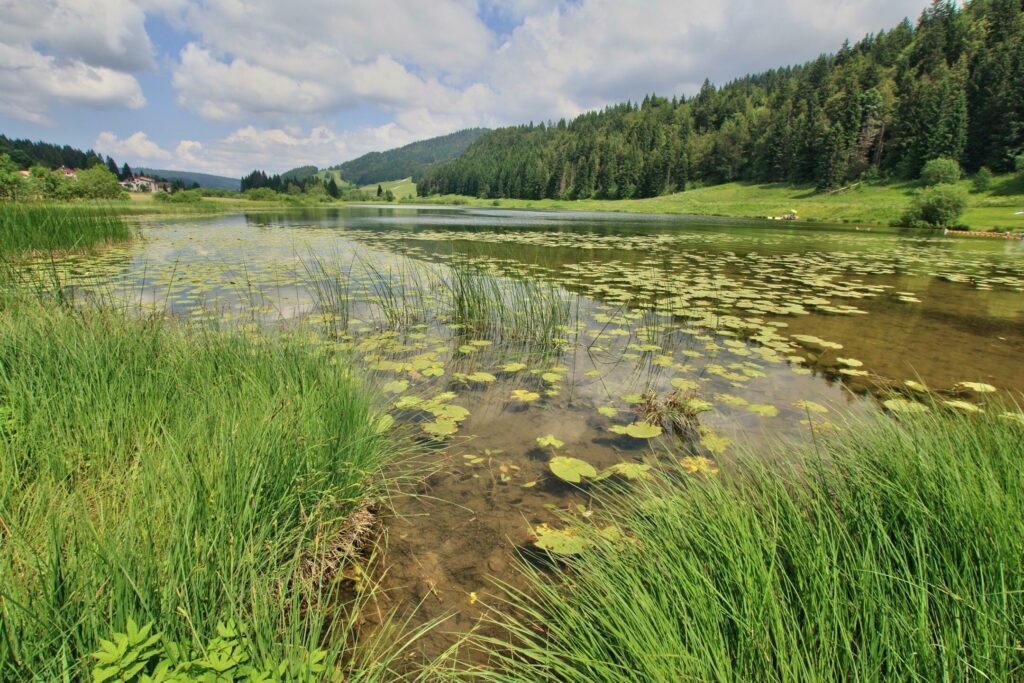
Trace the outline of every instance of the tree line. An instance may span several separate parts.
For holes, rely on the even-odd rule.
[[[345,190],[350,188],[347,183],[338,184],[332,172],[327,181],[317,175],[291,174],[278,174],[270,175],[261,170],[255,170],[249,174],[241,178],[240,188],[243,193],[253,190],[269,190],[277,193],[294,194],[312,194],[323,193],[332,198],[341,198]],[[315,167],[310,167],[315,174]]]
[[[916,178],[930,159],[955,159],[968,171],[1010,172],[1024,148],[1024,2],[1020,0],[974,0],[961,6],[951,0],[935,0],[913,25],[908,21],[805,64],[749,75],[718,88],[707,81],[693,98],[646,96],[641,103],[627,102],[579,116],[572,121],[501,128],[482,135],[461,157],[431,168],[417,186],[420,194],[459,194],[500,198],[645,198],[680,191],[690,186],[737,181],[811,183],[822,190],[873,177]]]

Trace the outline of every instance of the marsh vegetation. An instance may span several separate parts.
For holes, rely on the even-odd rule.
[[[55,259],[20,255],[5,272],[0,312],[0,438],[5,476],[25,483],[0,497],[3,542],[4,677],[80,675],[94,667],[88,655],[115,632],[145,644],[153,635],[127,626],[149,624],[161,634],[139,672],[166,666],[197,678],[211,649],[237,653],[233,674],[269,672],[282,679],[662,680],[683,678],[955,678],[974,668],[998,678],[1019,670],[1019,515],[1022,372],[1024,256],[1015,243],[964,243],[912,233],[774,229],[725,224],[499,211],[395,208],[141,219],[137,240]]]

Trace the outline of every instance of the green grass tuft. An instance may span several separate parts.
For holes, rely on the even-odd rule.
[[[132,231],[115,209],[108,209],[97,205],[82,206],[67,204],[31,204],[0,202],[0,256],[4,256],[33,251],[46,252],[64,252],[90,249],[108,242],[128,240],[132,238]]]
[[[0,477],[5,483],[0,498],[0,680],[88,678],[90,652],[131,620],[151,623],[171,641],[197,647],[216,635],[216,624],[233,620],[247,629],[254,663],[274,665],[284,649],[329,647],[331,667],[349,658],[349,625],[338,613],[331,577],[344,566],[350,515],[379,490],[379,471],[391,450],[376,430],[377,419],[368,395],[343,368],[301,342],[200,331],[160,319],[136,320],[100,308],[79,312],[50,304],[7,300],[0,314]],[[376,665],[387,668],[387,659],[378,652]]]
[[[572,559],[558,581],[533,569],[531,593],[512,593],[513,617],[498,618],[513,632],[515,647],[496,640],[484,644],[493,651],[493,668],[478,673],[478,681],[548,680],[589,682],[654,681],[1018,680],[1024,672],[1024,474],[1024,426],[1004,419],[945,416],[861,425],[825,445],[821,454],[783,454],[771,462],[750,456],[717,477],[695,477],[684,472],[635,496],[611,500],[627,542],[598,541],[598,547]]]

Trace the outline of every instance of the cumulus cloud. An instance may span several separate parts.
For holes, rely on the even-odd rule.
[[[693,94],[706,77],[719,84],[747,73],[806,60],[837,49],[844,39],[857,40],[866,33],[889,27],[908,15],[915,17],[925,3],[921,0],[870,0],[821,2],[817,0],[721,0],[712,4],[698,0],[641,0],[625,3],[614,0],[582,0],[542,9],[539,13],[526,15],[499,48],[488,78],[498,93],[499,107],[519,120],[567,116],[627,98],[637,99],[646,94]]]
[[[95,67],[78,60],[63,62],[29,48],[0,43],[0,92],[4,93],[0,101],[0,114],[23,120],[42,123],[46,122],[50,107],[56,104],[97,108],[120,106],[136,109],[144,106],[145,100],[141,88],[134,77],[105,67]]]
[[[122,159],[129,158],[136,162],[140,161],[154,161],[172,159],[171,154],[149,139],[146,133],[139,131],[123,139],[110,132],[101,132],[97,138],[94,147],[99,153]]]
[[[212,0],[187,7],[180,20],[200,37],[182,49],[172,76],[179,103],[207,118],[222,121],[241,121],[252,115],[281,120],[288,115],[326,115],[369,104],[397,111],[427,107],[440,114],[459,109],[468,116],[471,106],[479,103],[482,84],[478,77],[493,52],[495,37],[478,15],[476,4],[467,0],[441,0],[431,3],[406,3],[393,0],[350,4],[340,11],[337,4],[321,0],[286,4],[273,0],[249,0],[245,5],[229,0]]]
[[[141,88],[131,72],[153,68],[153,49],[145,29],[145,13],[139,5],[123,0],[0,0],[0,89],[4,94],[0,102],[0,113],[27,121],[44,122],[52,105],[74,105],[98,108],[118,107],[140,108],[145,102]]]
[[[210,119],[243,122],[254,115],[279,125],[292,116],[316,117],[370,105],[388,110],[403,129],[426,111],[432,123],[444,118],[455,127],[567,117],[626,98],[638,98],[647,93],[686,94],[694,92],[706,76],[718,82],[768,67],[805,60],[834,49],[847,37],[854,39],[919,12],[925,0],[874,0],[821,2],[814,0],[724,0],[713,4],[695,0],[478,0],[438,0],[432,3],[408,3],[391,0],[353,4],[340,11],[328,0],[286,3],[270,0],[211,0],[186,5],[180,18],[199,38],[181,51],[172,78],[181,104]],[[498,16],[515,27],[500,36],[483,21]]]

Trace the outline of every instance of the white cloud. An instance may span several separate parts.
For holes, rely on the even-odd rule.
[[[440,0],[430,3],[410,3],[393,0],[349,4],[343,8],[328,0],[286,3],[275,0],[212,0],[187,7],[180,20],[200,37],[181,50],[172,78],[179,104],[215,121],[243,121],[255,115],[277,124],[290,115],[327,115],[370,104],[397,112],[425,107],[440,114],[458,109],[470,116],[467,106],[478,102],[482,87],[477,76],[492,54],[495,37],[479,16],[472,0]]]
[[[0,114],[28,121],[46,123],[49,109],[55,104],[99,108],[120,106],[139,109],[146,103],[138,82],[131,76],[103,67],[94,67],[78,60],[62,62],[28,48],[0,43],[0,108]]]
[[[871,0],[822,2],[818,0],[721,0],[712,4],[699,0],[582,0],[528,15],[500,47],[487,78],[497,92],[498,107],[518,120],[565,117],[628,98],[637,99],[648,93],[693,94],[706,77],[719,84],[745,74],[802,61],[836,50],[844,39],[857,40],[866,33],[893,26],[906,15],[915,16],[925,3],[921,0]]]
[[[179,16],[198,38],[181,51],[172,79],[181,104],[212,120],[246,122],[256,118],[277,127],[299,116],[310,122],[352,108],[372,106],[389,111],[399,129],[425,135],[443,121],[453,129],[470,125],[512,123],[573,116],[587,110],[648,93],[687,94],[694,92],[706,76],[719,83],[749,72],[809,59],[836,48],[847,37],[854,39],[917,13],[925,0],[782,0],[768,3],[757,0],[724,0],[713,4],[697,0],[478,0],[438,0],[429,4],[382,0],[372,3],[347,3],[343,10],[330,0],[281,3],[277,0],[208,0],[189,4]],[[517,27],[500,39],[480,18],[497,16]]]
[[[152,47],[144,25],[146,13],[136,4],[122,0],[0,0],[0,93],[0,114],[35,122],[45,122],[51,105],[67,105],[100,108],[119,107],[140,108],[145,102],[141,88],[131,72],[153,68]]]
[[[101,132],[97,138],[94,147],[99,153],[111,156],[117,159],[130,159],[135,162],[142,161],[154,161],[171,159],[173,155],[149,139],[146,133],[139,131],[126,138],[122,139],[110,132]]]

